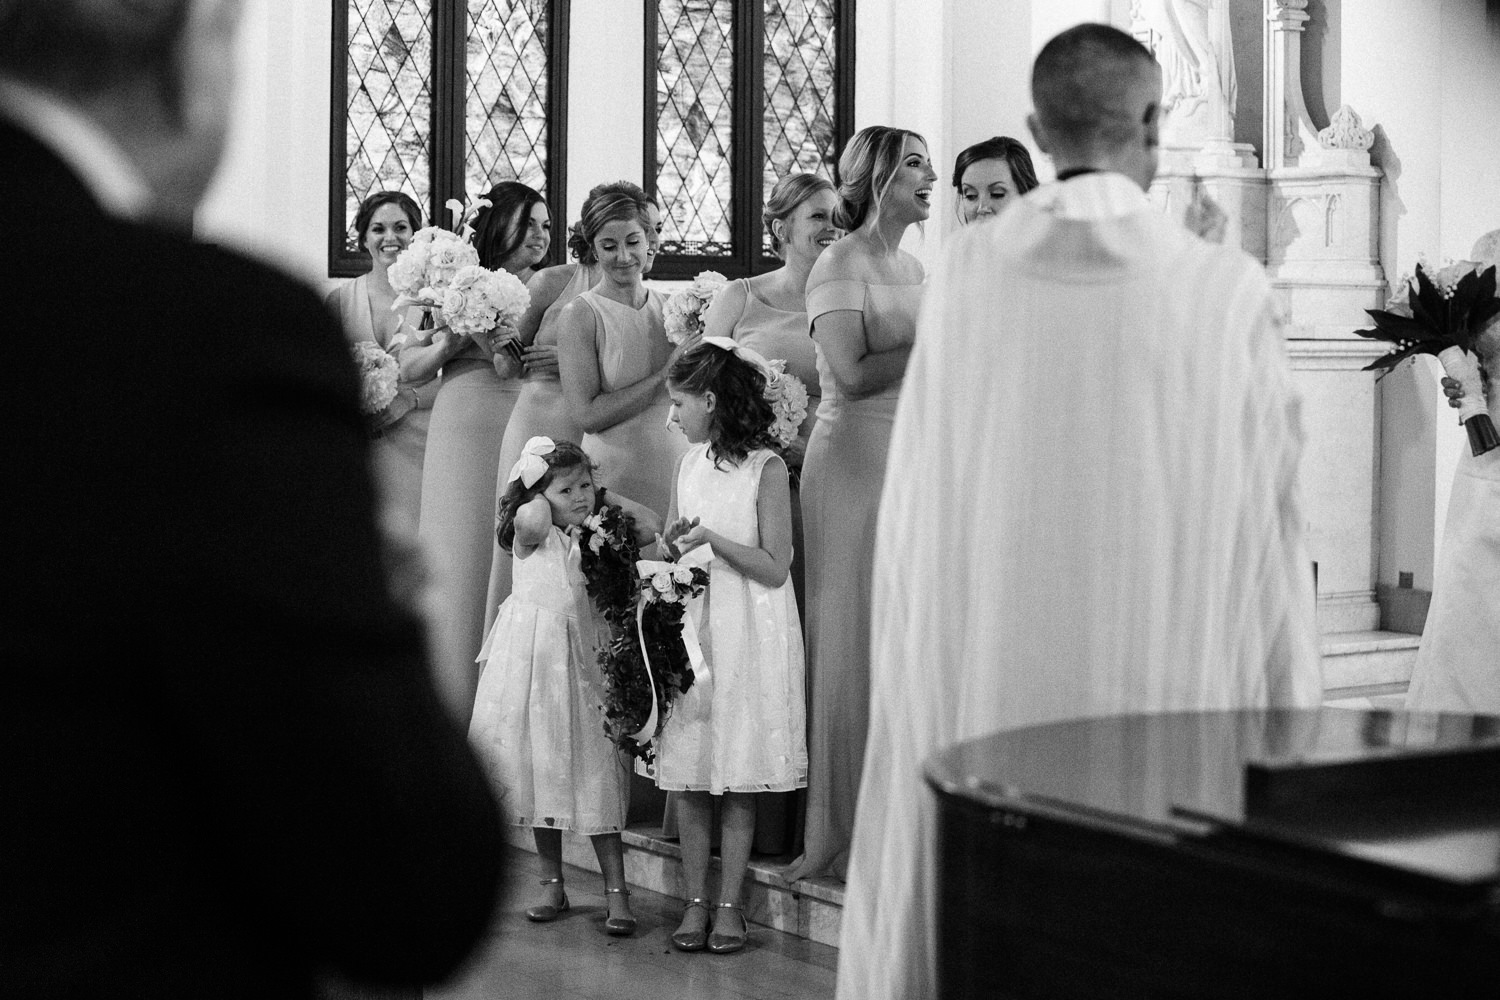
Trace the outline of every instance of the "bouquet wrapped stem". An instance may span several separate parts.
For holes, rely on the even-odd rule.
[[[1403,282],[1405,297],[1397,293],[1384,310],[1366,310],[1376,324],[1373,329],[1355,331],[1358,335],[1394,344],[1393,350],[1366,366],[1366,370],[1389,371],[1407,358],[1417,354],[1436,355],[1449,377],[1459,382],[1465,392],[1460,407],[1460,421],[1467,430],[1473,455],[1480,455],[1500,445],[1500,439],[1485,407],[1485,397],[1475,353],[1482,333],[1500,312],[1500,298],[1496,297],[1496,268],[1462,260],[1433,272],[1420,260],[1412,278]]]
[[[1440,351],[1437,356],[1448,377],[1460,383],[1464,393],[1458,408],[1459,421],[1467,431],[1472,453],[1476,456],[1500,446],[1500,438],[1486,408],[1481,374],[1476,355],[1457,346],[1451,346]]]

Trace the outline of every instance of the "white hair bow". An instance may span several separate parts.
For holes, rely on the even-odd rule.
[[[529,439],[523,448],[521,456],[513,465],[508,476],[508,483],[520,479],[526,488],[530,489],[546,474],[548,467],[544,457],[554,451],[556,446],[553,440],[544,436],[536,436]]]
[[[705,336],[701,339],[702,343],[709,344],[732,353],[758,368],[769,376],[771,369],[769,362],[756,351],[741,344],[728,337],[716,336]]]

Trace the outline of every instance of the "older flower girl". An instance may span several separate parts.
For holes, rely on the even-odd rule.
[[[668,371],[672,418],[694,446],[681,458],[673,488],[666,543],[688,559],[709,557],[710,582],[698,630],[708,668],[671,714],[657,742],[656,781],[662,789],[680,792],[679,825],[689,903],[671,942],[681,951],[735,952],[745,945],[746,928],[739,901],[754,831],[755,793],[792,790],[806,785],[807,757],[804,730],[804,662],[799,617],[788,575],[792,552],[790,497],[787,467],[773,447],[779,415],[767,397],[767,381],[776,374],[758,355],[725,338],[711,338],[684,353]],[[711,932],[707,880],[714,797],[722,798],[721,872],[717,911]]]

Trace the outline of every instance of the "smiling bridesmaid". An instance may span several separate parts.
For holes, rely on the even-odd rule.
[[[421,210],[412,198],[398,190],[377,191],[366,198],[357,211],[355,225],[362,248],[371,258],[371,271],[341,284],[328,295],[326,305],[338,316],[349,340],[372,342],[396,357],[401,368],[396,399],[376,418],[372,451],[375,480],[381,495],[383,527],[404,539],[414,539],[417,530],[422,486],[423,464],[431,409],[439,388],[436,378],[442,355],[429,344],[410,340],[420,320],[420,309],[412,308],[403,315],[393,309],[397,296],[388,276],[389,268],[421,225]]]
[[[479,669],[476,658],[484,638],[485,607],[494,543],[497,470],[505,429],[521,390],[520,363],[506,345],[518,337],[516,327],[503,324],[484,334],[458,338],[458,345],[444,362],[442,387],[433,408],[425,460],[419,534],[432,573],[434,595],[429,614],[438,683],[465,724],[472,709]],[[473,240],[482,267],[506,270],[525,282],[550,248],[550,217],[543,196],[523,183],[508,180],[495,185],[485,196],[492,204],[475,215]]]
[[[806,650],[810,685],[808,806],[804,854],[794,866],[791,877],[845,876],[868,728],[870,593],[876,521],[897,401],[913,342],[925,275],[919,260],[899,247],[908,228],[929,218],[936,175],[924,139],[913,131],[874,125],[856,134],[841,154],[834,224],[849,232],[819,256],[807,281],[806,301],[822,395],[803,465],[801,492],[806,548]]]

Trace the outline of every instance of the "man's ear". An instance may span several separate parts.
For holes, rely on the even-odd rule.
[[[1163,113],[1162,105],[1158,102],[1152,102],[1147,105],[1142,122],[1145,140],[1147,148],[1157,148],[1160,144],[1160,130]]]
[[[1026,125],[1038,148],[1044,154],[1051,155],[1050,142],[1046,133],[1035,112],[1026,114]]]

